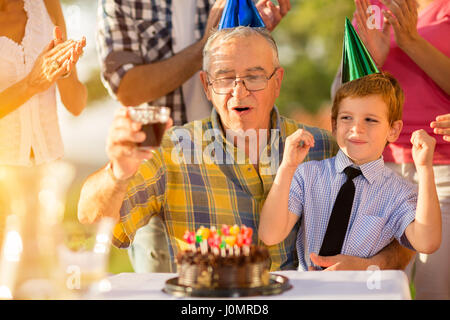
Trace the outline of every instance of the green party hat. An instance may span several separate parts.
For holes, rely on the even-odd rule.
[[[342,84],[373,73],[378,73],[380,72],[377,67],[370,54],[359,37],[357,33],[348,18],[346,18],[345,27],[343,47],[341,78]]]

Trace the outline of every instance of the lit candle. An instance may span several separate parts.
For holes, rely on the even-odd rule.
[[[183,237],[183,240],[188,244],[189,244],[190,249],[194,252],[196,251],[195,242],[195,236],[194,232],[189,232],[187,229]]]
[[[232,235],[237,236],[235,235],[239,234],[240,230],[239,226],[235,225],[233,226],[229,229],[229,233]]]
[[[226,257],[226,249],[225,251],[226,245],[225,240],[222,240],[220,244],[220,249],[221,255],[222,257]]]
[[[228,225],[223,224],[221,228],[221,231],[222,235],[226,236],[230,235],[230,229]]]

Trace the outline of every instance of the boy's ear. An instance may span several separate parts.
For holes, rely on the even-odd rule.
[[[403,127],[403,121],[401,120],[396,120],[390,127],[389,133],[387,139],[388,142],[390,143],[395,142],[398,138],[400,134]]]

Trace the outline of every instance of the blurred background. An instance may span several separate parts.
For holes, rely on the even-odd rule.
[[[281,94],[277,102],[281,114],[295,119],[305,124],[330,129],[330,88],[340,63],[345,16],[351,19],[354,9],[354,0],[291,0],[292,8],[273,33],[279,47],[280,61],[285,70]],[[79,117],[73,117],[58,101],[58,111],[65,150],[65,160],[76,166],[76,177],[69,190],[65,211],[65,220],[75,220],[77,215],[77,206],[81,185],[88,175],[102,167],[107,161],[105,149],[106,136],[115,110],[120,104],[109,96],[101,81],[99,63],[95,42],[97,1],[89,0],[61,0],[67,27],[68,37],[77,40],[84,36],[88,39],[84,55],[77,65],[79,76],[82,82],[86,84],[88,91],[88,106]],[[127,251],[113,248],[110,256],[109,273],[132,272],[133,270],[129,261]]]

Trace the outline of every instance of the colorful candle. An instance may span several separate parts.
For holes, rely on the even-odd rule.
[[[235,225],[233,226],[229,229],[229,233],[232,235],[237,236],[235,235],[239,234],[240,230],[239,226]]]
[[[228,225],[223,224],[221,228],[221,231],[222,235],[226,236],[230,235],[230,229]]]
[[[187,229],[183,237],[183,240],[187,243],[188,243],[191,250],[194,251],[196,250],[195,245],[195,233],[193,232],[189,232]]]
[[[244,226],[240,227],[237,225],[230,226],[223,224],[219,230],[213,226],[210,229],[202,226],[195,232],[186,231],[182,239],[191,246],[192,251],[196,251],[196,243],[198,243],[202,254],[207,254],[210,247],[213,253],[217,255],[219,254],[219,248],[221,256],[225,257],[228,251],[230,255],[240,255],[242,249],[244,254],[249,255],[253,232],[251,228]]]

